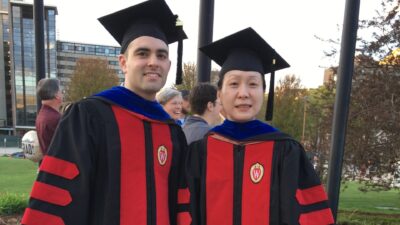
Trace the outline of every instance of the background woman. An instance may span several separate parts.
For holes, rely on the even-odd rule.
[[[157,101],[162,105],[164,109],[177,123],[181,125],[179,120],[182,116],[182,108],[183,100],[181,92],[175,89],[169,88],[165,88],[158,92],[156,96]]]

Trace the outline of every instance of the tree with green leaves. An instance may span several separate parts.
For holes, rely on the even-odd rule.
[[[353,93],[352,91],[346,146],[349,150],[348,155],[345,159],[346,165],[354,165],[361,170],[361,177],[367,181],[367,186],[372,189],[385,189],[389,188],[394,179],[400,177],[400,140],[399,136],[400,132],[400,64],[394,65],[383,65],[379,62],[369,57],[357,56],[358,64],[355,70],[353,81]]]
[[[102,59],[98,58],[81,58],[77,60],[75,70],[71,78],[71,80],[66,89],[66,96],[65,94],[66,101],[75,102],[81,99],[92,95],[108,88],[118,85],[118,77],[114,70],[109,67],[107,60]]]
[[[332,78],[327,82],[324,85],[317,88],[307,91],[307,97],[306,106],[307,114],[305,128],[305,147],[307,151],[311,152],[317,162],[315,162],[316,170],[319,174],[322,180],[325,180],[327,169],[326,165],[328,164],[331,147],[331,138],[333,114],[335,97],[335,82]]]
[[[196,85],[198,81],[197,72],[197,68],[196,64],[192,62],[187,62],[189,63],[184,63],[183,68],[182,84],[178,85],[174,85],[175,88],[179,90],[191,90]],[[215,69],[212,69],[210,76],[210,83],[212,84],[216,84],[218,80],[218,77],[219,71]]]
[[[348,177],[365,181],[364,190],[378,190],[391,188],[394,180],[399,179],[400,175],[400,125],[400,73],[400,0],[381,0],[381,8],[376,11],[376,16],[360,21],[359,25],[358,38],[354,68],[351,98],[347,128],[344,161],[344,173]]]
[[[381,1],[382,10],[377,10],[377,15],[370,19],[361,21],[360,27],[363,32],[368,32],[372,34],[370,39],[360,39],[359,53],[356,57],[353,79],[353,86],[346,144],[349,151],[345,160],[346,165],[354,166],[360,170],[359,176],[367,181],[365,190],[372,189],[380,190],[390,188],[393,181],[400,177],[400,131],[400,68],[398,52],[400,48],[400,1],[388,0]]]
[[[273,118],[272,125],[284,132],[289,134],[299,141],[302,141],[302,136],[303,119],[305,111],[304,110],[305,93],[305,89],[301,85],[301,80],[294,75],[286,75],[283,79],[278,81],[278,85],[275,89],[274,104],[274,113]]]

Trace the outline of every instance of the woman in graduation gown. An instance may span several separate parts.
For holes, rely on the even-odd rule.
[[[186,165],[191,195],[191,208],[193,224],[210,225],[254,225],[269,224],[274,225],[287,224],[316,225],[335,224],[327,200],[327,196],[321,183],[307,157],[301,144],[288,135],[267,124],[256,119],[262,105],[266,88],[264,74],[271,73],[271,81],[267,115],[267,121],[272,117],[274,71],[288,67],[288,63],[278,54],[251,28],[248,28],[201,48],[202,51],[221,66],[218,95],[226,115],[226,119],[223,124],[212,129],[203,139],[190,145]]]

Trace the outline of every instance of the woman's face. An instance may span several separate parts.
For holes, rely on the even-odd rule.
[[[252,71],[248,71],[232,70],[227,72],[224,76],[221,88],[218,92],[218,96],[221,101],[224,113],[226,114],[226,118],[232,121],[239,122],[245,122],[250,121],[255,119],[261,108],[263,103],[264,95],[262,75],[258,72]]]
[[[182,116],[182,106],[183,100],[181,96],[179,95],[176,96],[172,98],[163,105],[164,110],[175,120],[177,120],[181,118]]]

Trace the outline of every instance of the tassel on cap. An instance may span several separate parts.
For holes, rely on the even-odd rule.
[[[274,97],[274,92],[275,74],[275,60],[274,58],[271,67],[270,85],[269,88],[268,99],[266,109],[265,120],[268,121],[272,121],[273,115]]]
[[[177,53],[177,59],[176,78],[176,82],[175,80],[176,85],[182,84],[182,66],[183,48],[183,40],[184,38],[178,40]],[[182,21],[178,19],[178,16],[176,19],[176,25],[179,30],[179,32],[182,32],[183,34],[183,25]]]

